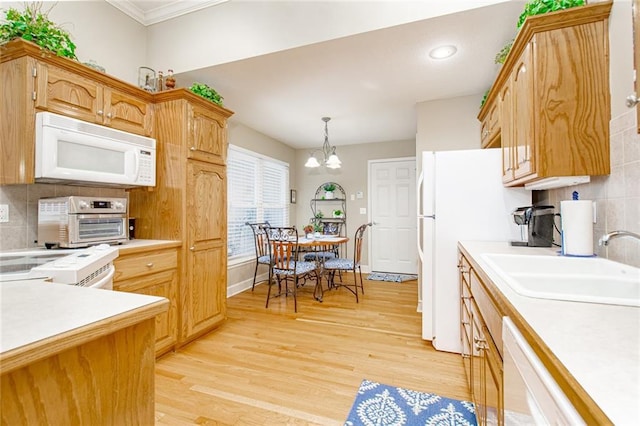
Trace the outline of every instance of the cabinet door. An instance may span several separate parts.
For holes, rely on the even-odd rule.
[[[226,122],[224,118],[212,111],[200,107],[196,105],[190,105],[190,119],[191,121],[188,145],[189,149],[188,158],[219,164],[225,164],[226,160]]]
[[[512,119],[514,123],[513,134],[513,146],[515,146],[513,159],[514,174],[515,180],[533,173],[533,143],[534,139],[533,120],[533,80],[533,70],[531,58],[531,44],[533,41],[528,43],[521,56],[514,67],[514,73],[512,77]]]
[[[155,343],[156,357],[173,348],[177,341],[177,295],[178,277],[176,268],[166,271],[120,281],[114,281],[114,290],[162,297],[167,298],[170,302],[168,311],[157,316],[155,322]]]
[[[484,335],[488,337],[485,343],[484,358],[484,383],[485,389],[484,393],[485,397],[485,412],[486,424],[491,425],[499,425],[503,424],[503,400],[502,402],[503,374],[502,361],[493,340],[489,337],[491,332],[485,327],[483,329]]]
[[[502,161],[502,181],[505,183],[512,181],[514,178],[514,171],[513,162],[515,142],[513,133],[512,110],[512,81],[507,81],[502,89],[500,93],[500,120],[502,124],[501,139]]]
[[[152,128],[153,118],[151,105],[145,101],[138,98],[116,90],[110,89],[105,89],[104,94],[105,107],[104,108],[104,124],[117,129],[149,137],[152,133]]]
[[[95,82],[64,70],[60,68],[39,62],[36,68],[37,83],[35,104],[36,108],[76,118],[81,120],[102,124],[104,112],[103,107],[104,103],[102,86]]]
[[[211,329],[224,320],[226,308],[226,177],[224,166],[194,161],[189,161],[187,168],[187,186],[188,190],[186,210],[187,220],[187,241],[189,249],[186,255],[186,280],[183,298],[183,342]]]
[[[477,314],[477,308],[472,304],[472,354],[471,371],[473,379],[471,390],[472,398],[476,408],[477,423],[480,425],[486,425],[486,419],[485,386],[484,387],[485,377],[484,363],[485,364],[483,344],[485,337],[482,331],[481,321]]]
[[[467,379],[467,384],[471,390],[473,382],[471,367],[472,328],[471,321],[471,291],[468,279],[470,267],[464,256],[459,255],[459,274],[461,301],[460,311],[461,325],[461,341],[463,365]]]

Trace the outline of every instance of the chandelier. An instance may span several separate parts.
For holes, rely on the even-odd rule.
[[[332,118],[328,117],[323,117],[322,120],[325,124],[325,137],[324,142],[322,147],[323,159],[323,163],[327,168],[336,169],[341,167],[341,162],[338,157],[336,153],[336,148],[331,146],[328,139],[328,127],[327,123]],[[318,167],[321,165],[317,158],[315,157],[314,153],[320,150],[315,150],[311,152],[310,156],[305,164],[305,167],[313,168]]]

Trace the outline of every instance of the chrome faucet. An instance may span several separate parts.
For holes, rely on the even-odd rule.
[[[599,245],[602,246],[602,245],[607,246],[612,239],[620,237],[631,237],[640,240],[640,235],[632,232],[621,230],[617,230],[608,233],[602,236],[599,240]]]

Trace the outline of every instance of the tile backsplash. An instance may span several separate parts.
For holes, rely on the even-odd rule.
[[[75,195],[109,197],[120,197],[129,198],[126,190],[122,189],[46,184],[31,184],[29,185],[8,185],[0,186],[0,204],[5,204],[9,206],[9,222],[0,223],[0,250],[7,250],[36,247],[38,203],[39,198]]]
[[[598,240],[603,234],[616,230],[625,230],[640,234],[640,137],[636,129],[636,112],[634,108],[610,121],[611,174],[607,176],[593,176],[590,183],[546,191],[542,191],[538,198],[539,203],[555,205],[556,213],[560,213],[560,201],[571,200],[573,191],[578,191],[580,199],[596,201],[596,222],[594,226],[594,253],[612,260],[640,267],[640,241],[627,237],[614,239],[606,246],[598,246]]]

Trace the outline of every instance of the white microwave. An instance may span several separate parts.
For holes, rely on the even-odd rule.
[[[35,141],[35,182],[78,184],[121,187],[156,186],[156,140],[154,139],[47,112],[38,112],[36,116]]]

